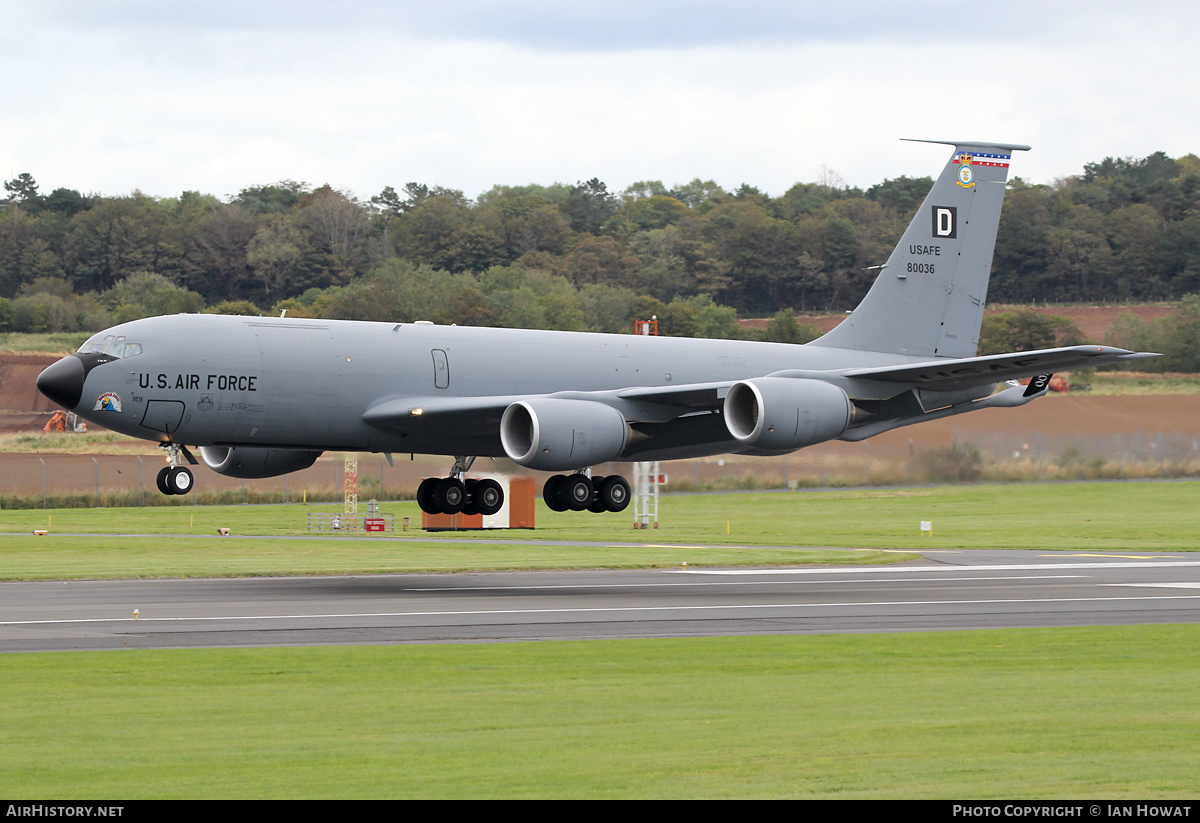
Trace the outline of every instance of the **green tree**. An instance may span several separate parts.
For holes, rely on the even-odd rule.
[[[593,284],[587,284],[579,288],[580,304],[588,330],[606,333],[628,333],[633,329],[635,308],[637,296],[631,289]]]
[[[663,336],[684,337],[696,337],[698,333],[698,320],[699,306],[695,303],[675,298],[658,313],[658,333]]]
[[[305,233],[290,215],[274,214],[266,216],[246,245],[246,262],[261,285],[264,300],[289,292],[289,280],[302,266],[310,246]]]
[[[307,183],[285,180],[274,184],[249,187],[243,189],[232,199],[231,204],[238,206],[255,215],[280,214],[292,211],[310,194],[311,190]]]
[[[574,231],[598,235],[620,205],[618,199],[607,190],[607,186],[597,178],[593,178],[585,183],[581,182],[571,188],[567,197],[560,209]]]
[[[739,336],[739,329],[736,310],[731,307],[718,305],[708,295],[702,295],[692,299],[697,308],[696,317],[695,336],[702,338],[731,339]]]
[[[1058,315],[1046,314],[1026,309],[1014,312],[1005,312],[986,315],[982,325],[978,351],[980,355],[987,355],[1036,350],[1079,344],[1082,340],[1082,333],[1070,319]]]
[[[221,302],[206,309],[205,313],[212,314],[242,316],[263,316],[263,311],[258,306],[251,302],[246,300],[232,300]]]
[[[148,272],[138,272],[124,279],[99,297],[100,304],[110,311],[119,323],[144,317],[186,313],[198,313],[204,309],[204,300],[199,294],[177,285],[164,276]]]
[[[801,327],[796,318],[794,311],[790,309],[782,309],[773,316],[766,326],[766,340],[773,342],[796,344],[808,341],[801,339]]]
[[[1133,297],[1159,299],[1165,295],[1158,267],[1161,242],[1163,238],[1163,220],[1153,207],[1143,203],[1119,208],[1110,213],[1105,221],[1109,242],[1113,250],[1113,268],[1116,273],[1116,296],[1122,299]]]
[[[450,301],[448,322],[466,326],[495,326],[499,324],[501,318],[500,313],[481,291],[474,286],[469,286],[453,293]]]
[[[348,193],[335,190],[326,184],[313,192],[306,200],[302,210],[304,223],[307,229],[312,247],[325,258],[325,267],[334,282],[344,283],[361,270],[365,261],[365,245],[368,233],[367,210]]]
[[[902,176],[895,179],[885,179],[883,183],[872,186],[866,191],[866,196],[905,220],[909,221],[933,185],[933,179],[927,176],[916,178]]]
[[[180,261],[175,255],[170,254],[168,212],[153,199],[138,192],[128,197],[107,198],[89,210],[78,213],[70,222],[70,229],[64,245],[64,269],[78,290],[101,292],[110,288],[117,282],[139,271],[160,271],[166,268],[176,268]]]
[[[606,228],[617,238],[626,238],[638,232],[664,228],[680,220],[686,213],[687,207],[677,199],[669,196],[656,194],[649,197],[644,197],[626,202],[610,219]]]
[[[22,173],[13,179],[4,183],[4,189],[8,194],[7,203],[23,206],[28,209],[37,205],[39,200],[38,185],[30,173]]]
[[[21,286],[38,278],[59,276],[62,272],[59,258],[51,249],[49,243],[38,235],[37,220],[19,206],[10,206],[0,213],[0,296],[14,296]]]
[[[190,244],[189,265],[186,272],[179,280],[181,284],[201,294],[207,303],[213,304],[232,299],[246,299],[257,294],[247,257],[248,248],[259,227],[259,219],[245,207],[235,203],[215,207],[206,211],[200,219]],[[139,270],[157,270],[150,266],[142,266]]]

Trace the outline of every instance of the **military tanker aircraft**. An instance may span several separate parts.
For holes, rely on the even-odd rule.
[[[115,431],[159,442],[169,460],[156,479],[163,494],[185,494],[193,487],[194,445],[209,469],[238,479],[275,476],[309,467],[326,450],[449,455],[455,459],[447,477],[423,480],[418,492],[420,507],[429,513],[496,513],[504,501],[498,482],[465,478],[477,457],[508,457],[522,466],[551,473],[542,496],[553,510],[621,511],[630,499],[630,485],[622,476],[590,477],[590,467],[606,462],[688,458],[728,453],[782,455],[828,440],[857,441],[903,426],[986,408],[1019,406],[1045,394],[1052,372],[1154,356],[1106,346],[1075,346],[989,356],[976,355],[993,252],[1012,153],[1029,146],[959,141],[923,141],[953,146],[952,155],[864,299],[835,329],[807,345],[439,325],[189,314],[140,319],[102,331],[38,376],[38,389],[68,411]]]

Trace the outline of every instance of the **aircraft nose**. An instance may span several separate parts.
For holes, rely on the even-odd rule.
[[[41,372],[36,381],[38,389],[46,396],[67,410],[72,410],[79,404],[83,389],[86,373],[82,362],[76,355],[69,355],[51,365]]]

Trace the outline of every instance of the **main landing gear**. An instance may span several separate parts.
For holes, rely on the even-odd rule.
[[[184,465],[180,455],[186,456],[189,462],[195,465],[196,461],[185,447],[171,443],[160,443],[159,448],[167,453],[170,465],[160,470],[157,475],[156,481],[159,491],[165,495],[181,495],[186,494],[192,490],[194,483],[194,478],[191,470]]]
[[[564,511],[619,512],[627,507],[631,494],[630,484],[623,477],[616,475],[590,477],[581,473],[567,475],[555,475],[549,478],[543,487],[543,500],[551,510],[560,512]]]
[[[497,481],[490,479],[466,479],[462,477],[474,462],[475,457],[457,457],[449,477],[443,478],[427,478],[420,483],[417,492],[417,502],[422,511],[431,514],[472,514],[494,515],[502,508],[504,500],[503,488]]]
[[[476,514],[491,515],[497,513],[504,504],[504,491],[499,483],[490,479],[463,479],[476,458],[459,456],[455,458],[455,463],[448,477],[440,478],[433,477],[422,480],[417,491],[417,502],[422,511],[431,514]],[[582,472],[568,475],[554,475],[547,480],[543,489],[543,499],[548,507],[555,511],[621,512],[628,506],[631,496],[631,487],[624,477],[616,475],[590,477]]]

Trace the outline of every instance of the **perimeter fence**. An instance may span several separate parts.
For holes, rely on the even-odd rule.
[[[663,491],[686,491],[900,485],[934,483],[999,482],[1200,477],[1200,434],[1161,431],[1079,437],[990,435],[956,439],[943,445],[921,445],[893,435],[857,443],[825,443],[782,457],[725,456],[660,462],[659,471],[666,481]],[[154,477],[165,462],[158,454],[83,455],[51,453],[0,453],[0,508],[87,507],[339,501],[344,498],[345,462],[341,455],[325,456],[308,469],[274,478],[244,480],[221,476],[202,466],[195,467],[195,492],[182,497],[160,495]],[[391,465],[380,455],[348,455],[358,461],[358,499],[411,500],[422,477],[446,475],[452,461],[447,458],[397,456]],[[479,460],[476,469],[545,478],[505,460]],[[628,464],[608,464],[594,467],[594,474],[630,473]]]

